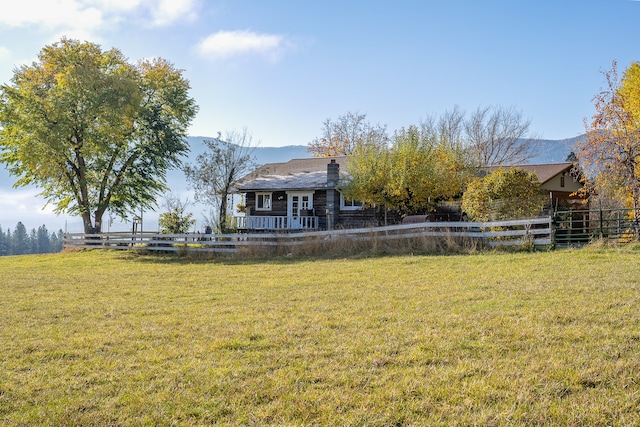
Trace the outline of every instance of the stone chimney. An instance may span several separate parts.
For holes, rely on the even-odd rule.
[[[327,202],[326,211],[327,229],[332,230],[337,223],[340,203],[338,191],[336,190],[339,179],[339,165],[334,158],[330,162],[327,166]]]
[[[337,187],[339,179],[339,172],[340,166],[335,159],[331,159],[330,163],[327,166],[327,188],[333,188]]]

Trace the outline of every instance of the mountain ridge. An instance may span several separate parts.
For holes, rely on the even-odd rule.
[[[538,146],[538,154],[527,162],[528,164],[565,162],[571,152],[575,152],[575,143],[585,136],[580,134],[579,136],[557,140],[536,138],[534,139]],[[278,147],[255,147],[254,154],[257,164],[262,165],[268,163],[272,163],[285,162],[292,159],[312,157],[308,150],[308,145],[290,145]],[[214,138],[198,136],[192,136],[188,138],[191,151],[188,157],[188,162],[195,163],[195,157],[205,150],[205,146],[200,142],[207,139],[214,139]],[[193,149],[199,145],[202,145],[201,149]]]

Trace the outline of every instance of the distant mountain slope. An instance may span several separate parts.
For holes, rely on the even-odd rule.
[[[273,147],[256,147],[254,153],[257,163],[260,165],[267,163],[282,162],[287,161],[293,158],[303,158],[311,156],[307,151],[307,145],[293,145],[295,146]],[[187,162],[195,163],[195,159],[197,155],[205,151],[206,147],[203,143],[204,140],[214,138],[196,136],[194,137],[189,137],[188,140],[191,150]]]
[[[253,154],[257,165],[262,165],[268,163],[284,162],[296,158],[305,158],[310,156],[305,145],[294,145],[296,146],[273,147],[256,147]],[[169,171],[167,175],[167,182],[172,191],[180,194],[188,192],[186,179],[182,170],[174,170]],[[191,150],[187,158],[183,160],[183,164],[191,164],[195,165],[197,156],[205,151],[206,147],[201,141],[212,138],[196,136],[197,137],[189,137],[188,140]]]
[[[541,139],[537,141],[539,145],[537,150],[538,154],[533,158],[529,160],[528,164],[541,164],[565,162],[570,153],[576,151],[576,142],[582,139],[585,135],[581,135],[576,137],[559,140],[545,140]]]
[[[584,134],[576,137],[558,140],[537,139],[538,144],[537,155],[528,162],[529,164],[546,163],[552,163],[565,162],[569,154],[576,151],[575,145],[577,141],[584,137]],[[294,145],[282,147],[257,147],[254,152],[257,164],[262,165],[268,163],[285,162],[292,159],[311,157],[306,145]],[[189,143],[191,147],[191,152],[187,161],[195,164],[195,159],[197,155],[204,151],[205,147],[201,142],[208,137],[189,137]]]

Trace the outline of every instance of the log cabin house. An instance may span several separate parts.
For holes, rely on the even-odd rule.
[[[265,164],[244,177],[237,183],[235,191],[243,195],[245,215],[236,219],[238,229],[254,231],[263,230],[328,230],[339,228],[372,227],[400,221],[400,217],[396,214],[388,212],[382,207],[366,207],[360,202],[347,199],[340,191],[340,182],[348,177],[345,172],[348,156],[334,157],[294,159],[287,162]],[[556,163],[558,164],[522,165],[517,167],[536,174],[543,189],[549,192],[549,208],[561,207],[568,208],[579,205],[582,201],[573,194],[582,187],[572,163]],[[452,212],[450,203],[440,215],[425,215],[426,220],[461,220],[462,212]],[[484,173],[490,173],[493,168],[486,168]]]
[[[364,227],[374,226],[378,225],[377,208],[365,208],[362,203],[348,199],[339,190],[340,181],[345,178],[344,170],[348,157],[335,157],[295,159],[286,162],[265,164],[241,179],[235,189],[244,196],[245,210],[245,217],[238,222],[240,229],[255,230],[305,230]]]

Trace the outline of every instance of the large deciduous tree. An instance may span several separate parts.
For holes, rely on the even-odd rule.
[[[460,194],[469,175],[469,170],[464,157],[448,142],[433,137],[432,128],[422,125],[399,130],[394,134],[392,146],[388,148],[373,145],[360,147],[355,154],[351,156],[347,169],[350,179],[344,190],[349,197],[364,202],[369,205],[384,205],[405,215],[425,213],[432,209],[438,201],[448,199]]]
[[[166,170],[181,165],[180,158],[190,149],[185,139],[188,126],[197,111],[196,103],[188,94],[190,87],[182,72],[164,59],[144,60],[132,65],[117,48],[104,51],[96,44],[64,38],[58,42],[44,47],[34,63],[16,68],[10,84],[0,86],[0,158],[17,179],[16,186],[32,184],[40,188],[47,202],[55,205],[56,211],[82,216],[85,233],[101,232],[103,214],[109,209],[124,218],[138,208],[154,208],[157,196],[166,190],[165,178]]]
[[[255,166],[253,153],[257,145],[253,140],[252,136],[245,127],[242,131],[231,131],[226,133],[226,140],[221,139],[220,135],[215,139],[208,139],[203,141],[207,150],[197,156],[195,165],[187,165],[184,169],[186,177],[195,193],[195,200],[204,203],[210,204],[217,208],[218,229],[224,231],[227,225],[228,202],[229,196],[236,181],[248,173]]]
[[[308,151],[315,157],[322,157],[341,156],[353,154],[360,147],[372,145],[375,146],[387,146],[389,142],[389,137],[386,130],[386,126],[376,125],[371,125],[366,119],[366,114],[347,112],[345,115],[339,116],[336,120],[328,119],[324,121],[322,131],[322,136],[311,141],[308,145]]]
[[[590,122],[585,119],[586,137],[578,143],[578,157],[588,179],[588,185],[599,194],[616,197],[626,206],[634,209],[634,219],[640,219],[640,157],[640,63],[634,62],[625,72],[622,79],[618,77],[616,61],[611,70],[604,72],[606,87],[593,98],[596,111]]]

